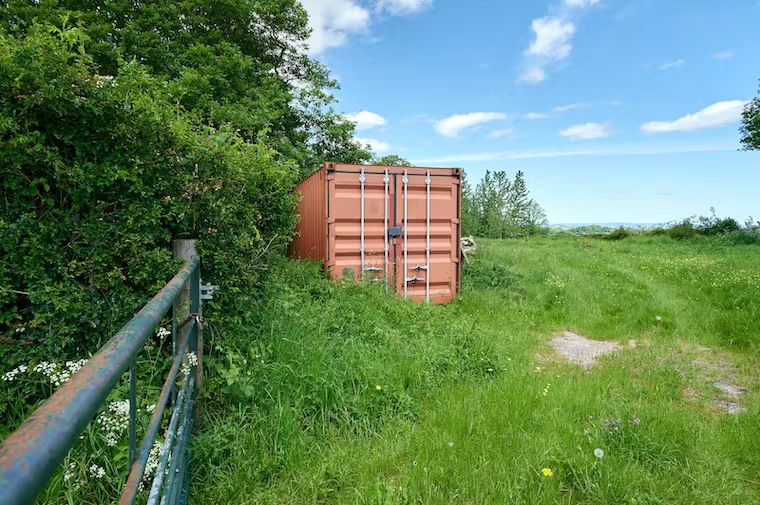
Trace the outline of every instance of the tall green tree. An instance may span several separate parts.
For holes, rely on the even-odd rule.
[[[463,203],[462,208],[463,233],[486,237],[497,238],[524,236],[539,233],[546,225],[546,216],[540,205],[531,198],[523,171],[518,171],[512,181],[504,171],[487,171],[473,190],[466,178],[463,183],[462,192]]]
[[[371,154],[353,141],[354,126],[332,110],[335,100],[330,91],[338,86],[323,65],[307,56],[303,48],[309,35],[307,14],[297,0],[180,0],[168,2],[136,2],[132,0],[42,0],[36,3],[25,0],[7,0],[0,12],[0,27],[13,36],[23,36],[36,22],[62,27],[63,23],[79,26],[84,33],[83,48],[91,56],[98,73],[105,76],[115,76],[122,62],[137,61],[156,77],[165,80],[170,99],[208,125],[219,127],[227,124],[247,140],[264,140],[286,160],[294,160],[304,173],[309,173],[326,160],[356,163],[368,160]]]
[[[388,155],[380,156],[372,159],[371,163],[375,165],[386,166],[394,166],[409,167],[413,166],[411,162],[404,158],[396,154],[390,154]]]
[[[760,95],[746,105],[742,115],[742,125],[740,131],[742,136],[741,141],[745,149],[750,150],[760,150]]]

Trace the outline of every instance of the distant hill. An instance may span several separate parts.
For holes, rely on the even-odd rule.
[[[550,228],[565,230],[580,228],[595,227],[607,229],[615,229],[621,227],[633,229],[650,229],[665,225],[663,223],[638,223],[616,222],[610,222],[606,223],[560,223],[550,224]]]
[[[550,225],[550,230],[557,232],[563,232],[575,235],[588,235],[605,234],[621,227],[634,230],[647,230],[662,226],[662,224],[648,223],[636,223],[614,222],[606,223],[559,223]]]

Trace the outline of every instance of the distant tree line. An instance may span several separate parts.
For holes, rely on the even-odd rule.
[[[481,237],[498,238],[521,237],[548,233],[548,222],[544,210],[530,195],[523,172],[519,170],[511,180],[505,171],[487,171],[485,175],[473,188],[465,178],[463,182],[462,195],[462,229],[464,235],[473,235]]]

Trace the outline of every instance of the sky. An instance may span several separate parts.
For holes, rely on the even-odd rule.
[[[324,63],[339,82],[337,110],[357,123],[356,138],[382,154],[395,153],[421,166],[461,166],[473,184],[488,170],[524,171],[533,197],[544,207],[551,223],[663,223],[715,209],[720,216],[760,218],[760,152],[740,151],[739,120],[744,103],[757,95],[760,77],[760,0],[303,0],[313,30],[309,45],[310,54]]]

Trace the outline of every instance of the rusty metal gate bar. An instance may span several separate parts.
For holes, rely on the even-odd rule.
[[[163,471],[157,473],[150,488],[149,503],[157,503],[159,496],[161,505],[172,505],[186,502],[185,455],[192,428],[193,406],[202,373],[200,359],[191,359],[189,353],[198,353],[202,327],[202,298],[210,298],[210,294],[202,294],[199,256],[193,254],[178,273],[72,377],[56,391],[0,445],[0,504],[17,505],[33,503],[36,497],[45,486],[87,425],[97,413],[126,370],[130,370],[130,419],[129,423],[130,471],[119,505],[130,505],[135,502],[151,449],[156,439],[167,404],[172,401],[172,416],[159,459],[163,469],[171,459],[169,478],[163,483]],[[172,312],[172,336],[173,362],[138,450],[136,446],[136,356],[170,308]],[[176,324],[175,303],[180,300],[187,285],[190,292],[189,317],[182,323]],[[174,393],[179,372],[183,371],[184,381],[179,393]],[[185,326],[184,337],[178,342],[176,333]]]

